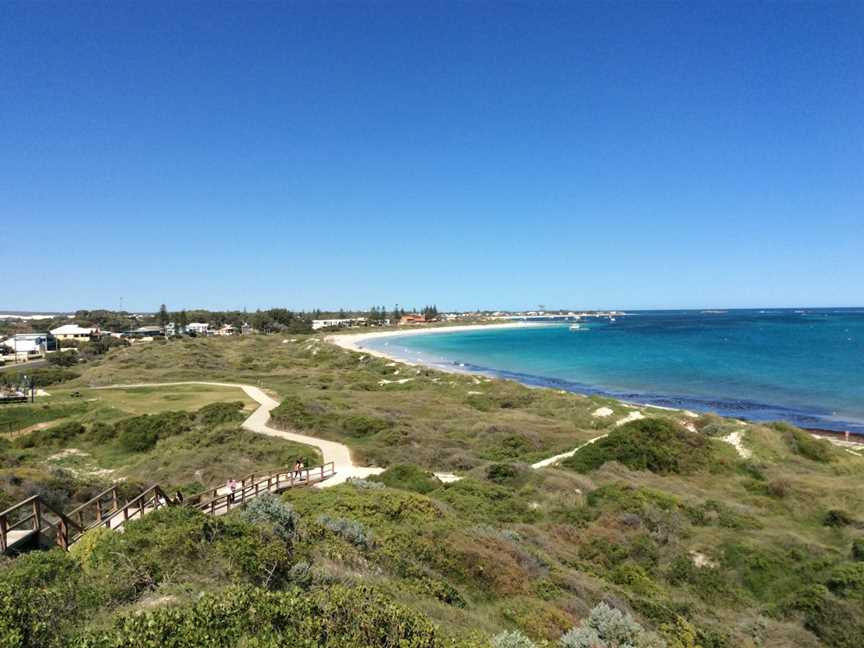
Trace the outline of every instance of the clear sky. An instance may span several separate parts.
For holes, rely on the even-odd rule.
[[[209,2],[7,2],[0,7],[0,309],[45,310],[106,307],[153,310],[163,301],[171,308],[357,307],[436,304],[441,308],[592,307],[690,307],[864,305],[864,3],[550,2]]]

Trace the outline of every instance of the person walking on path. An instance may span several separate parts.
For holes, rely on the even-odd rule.
[[[234,495],[236,488],[236,481],[234,478],[230,478],[227,483],[228,491],[229,491],[228,496],[228,500],[229,504],[234,502]]]

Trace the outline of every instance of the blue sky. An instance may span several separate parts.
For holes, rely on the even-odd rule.
[[[61,310],[83,307],[169,308],[346,307],[437,304],[441,308],[591,307],[691,307],[864,305],[864,3],[557,3],[353,3],[63,3],[5,2],[0,13],[0,309]]]

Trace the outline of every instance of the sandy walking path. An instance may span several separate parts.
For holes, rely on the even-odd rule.
[[[321,451],[324,463],[333,462],[336,475],[315,485],[322,488],[342,483],[349,478],[365,477],[383,472],[384,468],[359,466],[352,460],[349,448],[343,444],[306,435],[274,428],[268,425],[271,411],[280,404],[258,387],[243,384],[202,381],[181,381],[177,382],[124,384],[93,388],[95,389],[129,389],[151,387],[165,387],[187,385],[206,385],[241,389],[260,406],[241,424],[243,428],[250,431],[316,447]]]
[[[343,483],[350,478],[363,478],[383,472],[384,468],[358,465],[353,461],[349,448],[343,444],[306,435],[274,428],[268,425],[271,411],[278,406],[279,402],[270,397],[261,389],[251,385],[203,381],[180,381],[176,382],[122,384],[97,387],[92,389],[126,389],[191,385],[206,385],[241,389],[260,406],[243,422],[242,427],[250,431],[316,447],[321,451],[324,463],[333,462],[336,474],[332,477],[315,485],[321,489]],[[573,455],[582,448],[606,436],[603,434],[590,440],[570,451],[532,464],[532,469],[539,469],[555,465],[564,459]],[[462,478],[451,473],[432,473],[444,483],[452,483]]]

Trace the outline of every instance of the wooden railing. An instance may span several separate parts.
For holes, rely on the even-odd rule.
[[[162,507],[175,505],[178,503],[163,492],[162,488],[158,484],[154,484],[136,497],[87,528],[103,527],[111,529],[117,529],[123,526],[129,520],[140,518],[146,513]]]
[[[74,520],[85,530],[97,525],[106,517],[119,509],[119,505],[117,485],[108,488],[66,514],[69,518]]]
[[[226,486],[211,489],[188,498],[184,503],[212,515],[220,514],[238,506],[242,506],[246,502],[264,493],[277,493],[291,487],[316,483],[335,475],[335,466],[333,462],[329,462],[320,466],[308,468],[297,471],[287,468],[274,472],[251,476],[240,481],[233,492],[227,490]]]
[[[67,549],[73,540],[73,534],[83,532],[82,527],[55,509],[38,495],[34,495],[22,501],[0,513],[0,552],[5,552],[9,546],[31,534],[43,533],[52,527],[56,529],[55,541],[62,549]],[[48,514],[56,518],[56,520],[49,519]]]
[[[154,484],[132,500],[120,506],[116,485],[108,488],[66,514],[60,513],[36,495],[21,502],[0,513],[0,554],[32,534],[42,533],[56,527],[55,542],[65,550],[87,530],[99,527],[120,529],[127,521],[140,518],[145,514],[161,507],[179,505],[181,501],[169,497],[158,484]],[[336,474],[333,461],[320,466],[295,470],[286,468],[264,473],[253,473],[240,480],[232,493],[224,486],[217,487],[187,498],[183,504],[213,515],[218,515],[240,506],[264,493],[274,494],[295,486],[304,486],[322,481]],[[53,520],[46,517],[46,513],[57,519]]]

